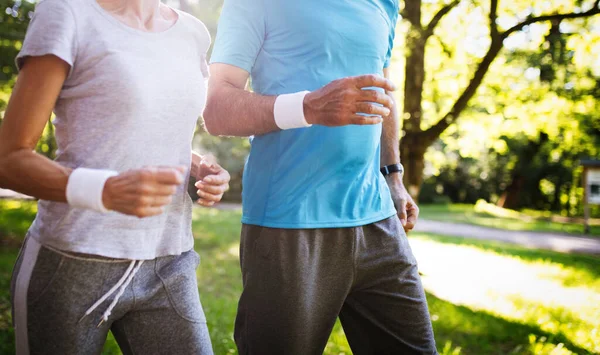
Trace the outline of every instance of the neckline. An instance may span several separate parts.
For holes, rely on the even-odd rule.
[[[178,26],[181,21],[182,14],[178,10],[166,5],[170,9],[174,11],[177,16],[176,21],[168,28],[162,31],[155,32],[153,31],[146,31],[135,28],[128,25],[121,21],[106,10],[95,0],[89,0],[92,6],[104,17],[109,21],[121,28],[131,33],[146,36],[158,36],[167,34],[173,31]]]

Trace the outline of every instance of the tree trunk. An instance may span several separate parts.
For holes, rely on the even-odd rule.
[[[419,135],[413,134],[415,135],[407,135],[401,139],[400,144],[401,161],[402,161],[405,168],[404,183],[414,200],[418,201],[421,186],[423,182],[423,173],[425,165],[424,156],[429,145]]]
[[[549,140],[549,136],[544,132],[540,132],[539,137],[537,141],[529,141],[527,145],[523,151],[519,153],[518,161],[513,170],[511,182],[501,196],[497,204],[500,207],[511,209],[519,209],[522,204],[522,197],[527,193],[532,195],[531,187],[533,186],[538,189],[541,176],[532,177],[528,176],[527,172],[531,167],[531,161],[540,151],[543,145]],[[523,192],[527,187],[530,190],[525,193]]]
[[[421,139],[422,101],[423,88],[425,79],[425,54],[426,38],[421,22],[421,0],[406,1],[403,15],[411,26],[406,35],[406,44],[405,55],[406,59],[405,76],[402,134],[400,145],[401,160],[405,168],[405,184],[413,198],[417,201],[419,192],[423,179],[424,157],[428,144]]]
[[[524,185],[525,185],[525,178],[518,173],[514,174],[511,182],[507,188],[498,201],[497,206],[508,209],[513,209],[515,210],[519,208],[521,201],[521,197]]]

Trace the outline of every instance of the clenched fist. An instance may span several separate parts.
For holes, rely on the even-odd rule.
[[[195,154],[192,159],[192,164],[191,175],[196,181],[195,186],[197,189],[197,194],[199,198],[197,202],[202,206],[209,207],[221,201],[223,195],[229,188],[230,174],[216,162],[216,159],[211,155],[200,156]]]
[[[107,209],[134,216],[141,218],[159,215],[164,212],[164,207],[172,202],[172,196],[177,191],[177,187],[184,182],[185,167],[149,167],[141,169],[128,171],[108,179],[105,184],[103,192],[103,204]]]
[[[395,91],[395,85],[388,79],[375,75],[364,75],[336,80],[318,90],[307,94],[304,99],[304,113],[307,123],[328,126],[363,125],[382,123],[382,117],[388,117],[393,106],[393,101],[386,93],[364,88],[381,88],[387,91]],[[359,115],[359,113],[376,116],[369,116]]]

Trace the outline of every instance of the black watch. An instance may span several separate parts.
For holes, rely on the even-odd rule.
[[[381,173],[385,176],[395,173],[404,174],[404,168],[402,164],[398,163],[397,164],[393,164],[385,166],[380,169]]]

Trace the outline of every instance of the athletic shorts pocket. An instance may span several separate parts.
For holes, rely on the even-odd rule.
[[[381,240],[381,246],[396,254],[397,260],[407,264],[414,265],[418,264],[412,252],[407,235],[397,215],[384,220],[373,224],[374,229],[372,233]]]
[[[191,322],[207,322],[201,305],[196,276],[196,269],[199,264],[200,257],[195,251],[191,250],[178,256],[161,258],[157,259],[156,266],[156,273],[162,282],[172,307],[179,316]]]
[[[40,249],[35,266],[32,272],[28,290],[27,301],[30,306],[34,306],[54,285],[65,263],[64,256],[42,246]]]

